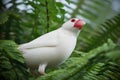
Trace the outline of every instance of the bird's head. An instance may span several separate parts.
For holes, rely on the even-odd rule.
[[[71,19],[70,20],[66,22],[62,25],[64,29],[68,29],[69,30],[74,29],[81,30],[84,25],[85,25],[85,21],[84,21],[80,19],[73,18]]]

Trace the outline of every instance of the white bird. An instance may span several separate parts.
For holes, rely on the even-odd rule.
[[[70,56],[74,49],[76,44],[78,35],[80,32],[82,28],[85,24],[85,22],[84,21],[80,19],[73,18],[71,19],[62,25],[62,27],[58,28],[58,29],[45,34],[41,36],[36,39],[34,39],[34,40],[27,43],[23,44],[18,47],[19,50],[23,52],[23,56],[25,59],[26,64],[32,68],[37,68],[40,73],[41,74],[45,74],[45,71],[46,67],[58,65],[62,63]]]

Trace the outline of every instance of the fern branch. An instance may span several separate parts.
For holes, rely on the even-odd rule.
[[[71,15],[73,16],[70,18],[74,18],[76,15],[76,13],[78,13],[80,8],[81,8],[82,5],[80,4],[84,4],[85,0],[80,0],[78,3],[77,7]]]
[[[47,29],[46,27],[48,33],[49,31],[49,26],[50,28],[49,23],[49,12],[48,5],[48,1],[46,0],[45,4],[46,2],[46,13],[47,25]]]
[[[96,33],[92,34],[92,37],[88,38],[87,37],[85,43],[88,45],[85,47],[85,51],[88,51],[94,48],[95,48],[100,45],[107,41],[108,38],[110,38],[115,42],[117,43],[118,42],[120,38],[120,33],[119,35],[120,29],[119,25],[120,27],[120,22],[119,24],[120,20],[120,14],[119,14],[113,18],[106,21],[98,30],[94,31]]]

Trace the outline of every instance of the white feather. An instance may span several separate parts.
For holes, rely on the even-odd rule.
[[[52,32],[45,34],[32,41],[31,42],[20,45],[19,48],[20,50],[25,49],[31,49],[29,48],[33,49],[31,48],[45,47],[50,47],[51,46],[52,47],[57,45],[58,44],[57,41],[57,35],[56,31],[52,31]]]
[[[46,34],[28,43],[20,45],[18,49],[19,49],[24,53],[23,56],[25,57],[26,61],[26,63],[30,66],[35,67],[40,65],[38,64],[45,63],[46,63],[47,61],[48,65],[56,65],[62,62],[69,57],[73,50],[76,44],[76,36],[72,35],[72,32],[71,35],[69,31],[65,31],[64,29],[59,29],[57,30],[56,30],[52,32]]]

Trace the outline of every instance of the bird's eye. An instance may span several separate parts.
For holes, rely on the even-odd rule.
[[[75,19],[71,19],[71,22],[75,22]]]

